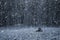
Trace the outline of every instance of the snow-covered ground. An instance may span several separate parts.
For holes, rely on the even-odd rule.
[[[45,27],[42,28],[43,32],[37,32],[35,31],[39,28],[34,28],[30,27],[32,28],[26,28],[14,29],[4,29],[0,30],[0,40],[60,40],[60,28],[57,28],[47,27],[43,28]]]

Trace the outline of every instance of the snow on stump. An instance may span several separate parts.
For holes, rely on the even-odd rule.
[[[36,29],[36,32],[42,32],[42,29],[40,28],[39,27],[37,31]]]
[[[52,38],[54,39],[50,39],[53,40],[58,40],[56,38]]]

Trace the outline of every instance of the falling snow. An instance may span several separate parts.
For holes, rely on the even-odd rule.
[[[0,40],[60,40],[59,36],[60,38],[60,30],[59,32],[60,28],[57,27],[60,27],[60,1],[58,0],[0,0]],[[40,30],[40,29],[37,28],[41,28],[42,32],[40,32]],[[39,32],[36,32],[36,30],[39,30],[39,31]]]

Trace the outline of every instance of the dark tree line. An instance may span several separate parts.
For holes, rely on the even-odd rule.
[[[47,25],[49,26],[52,25],[50,26],[55,25],[60,25],[60,1],[58,0],[0,0],[0,26],[5,26],[17,24],[30,25],[36,25],[34,26],[43,25]]]

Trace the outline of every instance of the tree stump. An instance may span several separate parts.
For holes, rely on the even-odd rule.
[[[37,31],[36,29],[36,32],[42,32],[42,29],[40,28],[39,27]]]

